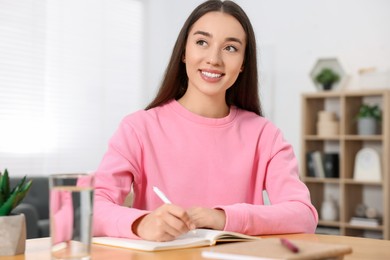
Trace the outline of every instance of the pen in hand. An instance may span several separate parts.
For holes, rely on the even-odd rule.
[[[166,196],[158,187],[154,186],[153,185],[153,190],[156,194],[164,203],[168,204],[172,204],[171,202]],[[196,234],[196,231],[194,230],[192,230],[192,233]]]
[[[167,204],[172,204],[171,202],[160,189],[155,186],[153,186],[153,190],[162,201]]]
[[[294,253],[298,253],[299,252],[299,248],[294,244],[290,241],[284,238],[281,238],[280,240],[282,245],[286,247],[289,250]]]

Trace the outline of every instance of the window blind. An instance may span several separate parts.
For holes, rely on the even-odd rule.
[[[143,105],[142,96],[142,32],[143,6],[142,1],[128,0],[102,0],[98,1],[76,0],[63,1],[59,0],[44,1],[40,0],[0,0],[0,170],[8,169],[12,175],[47,175],[53,173],[90,171],[96,169],[107,147],[107,142],[125,115],[138,109]]]

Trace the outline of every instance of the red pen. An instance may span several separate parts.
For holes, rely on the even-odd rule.
[[[281,238],[280,240],[282,245],[286,247],[289,250],[294,253],[298,253],[299,252],[299,248],[294,244],[290,241],[284,238]]]

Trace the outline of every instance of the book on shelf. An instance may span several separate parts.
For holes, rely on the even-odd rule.
[[[337,153],[324,153],[323,158],[323,163],[324,167],[325,177],[330,178],[338,178],[339,176],[339,154]]]
[[[211,246],[216,244],[220,242],[236,242],[240,241],[257,240],[261,238],[253,236],[245,235],[240,233],[207,229],[195,229],[187,233],[176,238],[175,240],[163,242],[159,242],[133,239],[110,237],[94,237],[92,241],[95,245],[96,244],[111,246],[146,251],[157,251],[177,249],[198,247],[207,246]]]
[[[334,227],[321,226],[317,226],[315,233],[318,234],[336,235],[340,235],[341,234],[340,232],[340,228]]]
[[[381,225],[381,220],[378,218],[372,218],[356,217],[352,217],[349,223],[352,225],[361,226],[373,227],[377,227]]]
[[[307,176],[310,177],[316,177],[316,174],[314,162],[312,155],[312,152],[307,152],[306,155],[306,162]]]
[[[306,168],[308,173],[307,175],[308,177],[327,178],[339,178],[339,157],[338,153],[326,153],[316,150],[318,151],[311,151],[306,154]]]
[[[325,178],[325,174],[323,162],[323,158],[322,152],[318,151],[313,151],[312,153],[311,151],[311,156],[313,163],[314,169],[314,173],[315,177],[321,178]]]
[[[383,234],[384,233],[380,231],[366,230],[363,233],[363,237],[377,239],[384,239]]]

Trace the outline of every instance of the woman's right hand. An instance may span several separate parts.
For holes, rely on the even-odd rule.
[[[180,207],[172,204],[165,204],[158,208],[154,211],[148,214],[141,217],[134,222],[132,228],[134,233],[144,240],[157,241],[167,241],[174,240],[178,236],[188,232],[190,230],[194,229],[195,227],[186,211]]]

